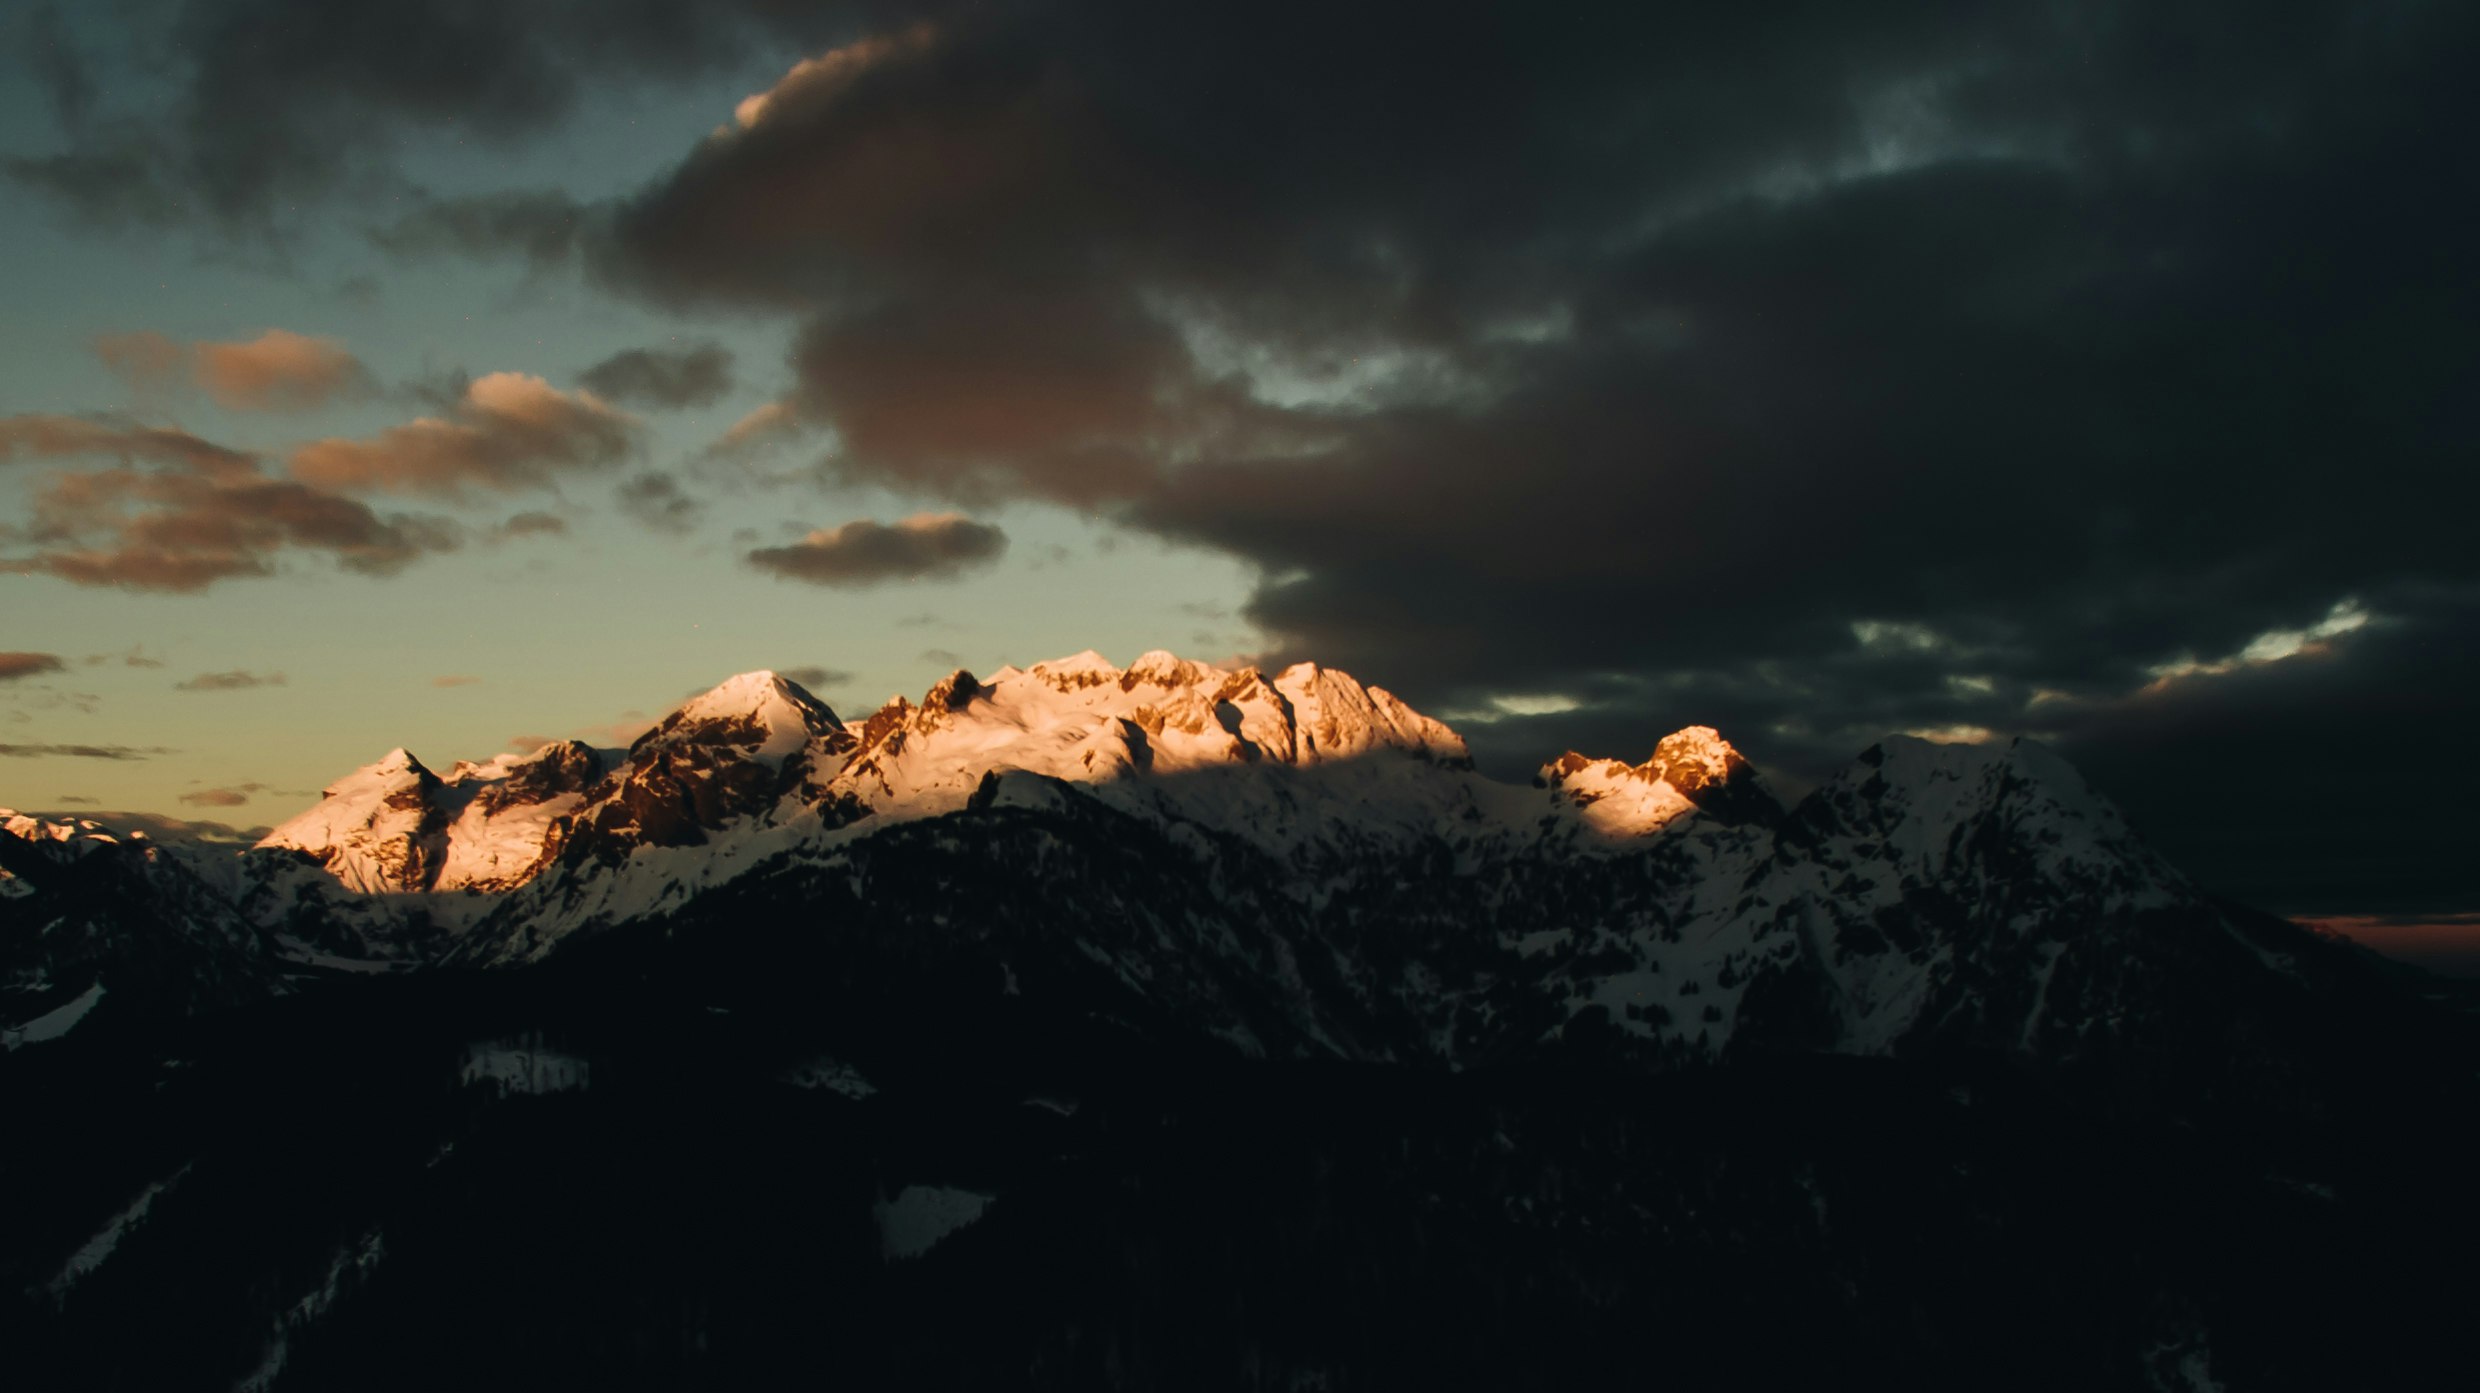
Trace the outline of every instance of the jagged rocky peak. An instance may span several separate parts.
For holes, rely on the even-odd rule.
[[[1088,649],[1072,656],[1034,664],[1027,675],[1065,693],[1119,682],[1124,674],[1098,652]]]
[[[1306,763],[1358,756],[1379,748],[1393,748],[1462,767],[1470,765],[1470,754],[1462,737],[1440,722],[1415,711],[1383,688],[1366,687],[1346,673],[1305,661],[1282,670],[1270,685],[1288,704],[1298,743],[1297,762]]]
[[[1618,835],[1636,835],[1658,829],[1693,810],[1727,823],[1770,822],[1780,819],[1783,810],[1748,761],[1712,727],[1691,726],[1663,738],[1646,761],[1632,766],[1619,759],[1594,759],[1572,750],[1543,766],[1535,781],[1586,813],[1586,821],[1601,830]]]
[[[1750,773],[1750,765],[1712,726],[1691,726],[1670,734],[1659,742],[1646,765],[1685,794],[1694,795],[1699,789]]]
[[[1123,689],[1133,691],[1141,686],[1170,690],[1194,686],[1211,677],[1218,680],[1225,675],[1222,671],[1201,662],[1183,659],[1165,650],[1152,650],[1140,656],[1118,679]]]
[[[800,685],[771,670],[741,673],[683,704],[639,740],[632,750],[688,744],[734,746],[759,759],[778,762],[803,749],[813,738],[831,738],[845,729],[834,712]]]
[[[321,803],[280,825],[257,845],[261,848],[304,852],[323,863],[346,887],[360,894],[427,889],[436,873],[448,818],[440,796],[444,783],[408,751],[401,747],[326,788]]]
[[[121,837],[114,830],[93,819],[79,818],[46,819],[0,806],[0,831],[28,842],[91,842],[101,844],[116,843]],[[141,830],[128,833],[131,839],[143,839],[145,835]]]

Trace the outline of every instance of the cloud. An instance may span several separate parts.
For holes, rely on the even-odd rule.
[[[337,341],[270,327],[254,340],[226,342],[203,341],[183,345],[150,330],[102,337],[95,342],[97,354],[107,367],[142,391],[161,391],[183,383],[194,383],[219,405],[233,411],[292,412],[312,410],[344,397],[369,395],[376,383],[362,363]]]
[[[436,688],[446,689],[480,684],[483,679],[469,675],[446,675],[433,678],[430,684]]]
[[[493,529],[494,535],[503,538],[514,538],[530,536],[563,535],[570,529],[564,518],[544,511],[525,511],[510,516]]]
[[[150,464],[182,469],[212,478],[230,478],[256,472],[257,459],[248,453],[220,446],[184,431],[86,418],[39,413],[0,417],[0,458],[15,459],[21,456],[52,459],[91,457],[114,458],[125,465]]]
[[[175,752],[163,747],[61,743],[12,744],[0,743],[0,757],[15,758],[65,757],[120,761],[139,760]]]
[[[95,100],[95,85],[73,35],[61,20],[57,7],[46,4],[32,12],[24,38],[23,54],[49,101],[56,118],[64,129],[74,132],[86,130]]]
[[[801,434],[811,427],[802,420],[798,406],[788,401],[771,401],[754,408],[735,421],[705,452],[709,457],[732,457],[746,455]]]
[[[61,805],[73,805],[92,806],[97,804],[98,800],[88,797],[64,794],[57,797],[54,802]]]
[[[602,360],[579,375],[581,384],[607,398],[670,409],[711,405],[732,388],[732,354],[717,344],[709,342],[678,349],[652,348],[627,349]]]
[[[177,801],[195,806],[216,807],[234,807],[246,805],[253,794],[264,789],[264,784],[251,783],[228,788],[214,787],[192,791],[177,795]]]
[[[323,553],[347,569],[374,575],[390,575],[425,553],[454,549],[457,531],[443,520],[404,515],[381,516],[362,504],[302,485],[253,476],[237,480],[203,479],[193,475],[119,471],[58,475],[36,496],[32,538],[43,548],[26,556],[0,557],[0,572],[48,574],[79,585],[176,592],[200,591],[221,580],[275,574],[279,556],[288,548]]]
[[[515,190],[447,199],[422,198],[417,207],[386,226],[370,229],[372,243],[397,257],[414,260],[453,256],[481,259],[514,256],[540,272],[567,263],[592,214],[585,206],[556,190]]]
[[[2159,710],[2228,711],[2264,684],[2309,681],[2342,710],[2377,701],[2406,623],[2448,625],[2435,595],[2480,586],[2462,519],[2480,506],[2464,380],[2467,247],[2444,209],[2480,196],[2447,133],[2480,117],[2468,75],[2444,56],[2480,40],[2468,7],[2403,4],[2379,37],[2344,7],[2308,7],[2245,42],[2193,16],[2132,4],[1850,10],[1787,33],[1732,10],[1565,13],[1423,32],[1416,62],[1388,16],[1320,14],[1308,45],[1287,6],[1034,5],[890,25],[797,67],[587,233],[597,274],[658,303],[762,308],[795,320],[793,416],[835,440],[828,476],[961,503],[1026,496],[1240,559],[1257,577],[1245,614],[1274,651],[1347,665],[1430,707],[1480,709],[1505,692],[1569,694],[1577,708],[1495,721],[1476,753],[1520,771],[1561,733],[1635,751],[1677,724],[1715,723],[1776,764],[1812,778],[1889,729],[2048,733],[2155,811],[2179,793],[2132,758]],[[2430,870],[2408,875],[2362,809],[2304,862],[2343,867],[2361,894],[2480,895],[2423,837]],[[2175,761],[2190,787],[2249,787],[2292,757],[2270,718]],[[2189,846],[2230,889],[2295,903],[2303,870],[2212,850],[2202,830]],[[2468,743],[2443,716],[2421,716],[2405,769]],[[2470,819],[2384,771],[2386,794],[2468,833]],[[2249,809],[2203,796],[2223,829],[2269,830]],[[2376,619],[2339,629],[2346,599]]]
[[[175,690],[190,692],[232,691],[286,685],[287,679],[282,672],[258,674],[242,670],[232,670],[223,672],[200,674],[175,685]]]
[[[0,682],[12,681],[43,674],[64,671],[66,666],[57,654],[20,651],[0,652]]]
[[[643,525],[654,530],[678,534],[692,530],[704,511],[704,505],[684,492],[672,477],[658,473],[648,473],[626,480],[615,493],[623,510]]]
[[[202,226],[222,237],[279,242],[337,195],[418,197],[422,191],[396,168],[405,137],[452,125],[460,137],[495,148],[556,127],[591,88],[679,82],[740,64],[757,44],[810,46],[849,21],[840,6],[723,0],[688,11],[662,0],[560,0],[517,8],[412,0],[379,12],[309,0],[185,0],[159,44],[128,28],[88,31],[120,45],[94,66],[144,69],[146,83],[98,84],[89,78],[87,57],[63,46],[44,51],[38,69],[55,111],[67,114],[65,147],[7,160],[7,174],[92,223]]]
[[[372,380],[360,361],[333,339],[311,337],[272,327],[252,341],[194,344],[197,380],[213,400],[228,409],[246,411],[300,411],[314,409],[338,397],[372,389]]]
[[[782,577],[833,586],[867,586],[891,580],[955,576],[969,567],[993,562],[1006,550],[1006,533],[994,526],[976,523],[956,513],[915,515],[888,526],[872,520],[857,520],[833,529],[814,530],[795,545],[751,550],[747,562]]]
[[[82,661],[87,666],[100,666],[116,662],[129,668],[161,668],[165,666],[164,660],[147,655],[142,645],[135,645],[125,653],[107,653],[86,655]]]
[[[806,688],[817,690],[840,686],[853,680],[854,673],[815,665],[805,665],[775,669],[783,676]]]
[[[632,442],[637,423],[589,391],[562,392],[538,377],[504,371],[471,380],[449,418],[423,417],[365,440],[326,438],[301,446],[289,458],[294,477],[321,488],[458,496],[471,487],[510,491],[546,486],[560,471],[602,468],[625,456]]]
[[[254,456],[175,430],[50,415],[0,416],[0,457],[117,459],[117,467],[54,472],[32,491],[29,521],[0,528],[0,547],[32,547],[15,555],[0,554],[0,574],[47,574],[80,585],[176,592],[200,591],[221,580],[274,574],[286,551],[321,553],[347,569],[371,575],[391,575],[424,554],[457,547],[460,531],[447,519],[408,514],[381,515],[366,505],[305,484],[268,478]]]
[[[156,331],[139,331],[99,336],[93,344],[97,356],[106,368],[144,394],[160,393],[182,385],[186,377],[190,354],[180,343]]]

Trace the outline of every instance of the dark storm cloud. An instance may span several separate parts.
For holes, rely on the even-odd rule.
[[[2145,694],[2176,663],[2228,661],[2271,632],[2312,628],[2346,600],[2407,624],[2412,595],[2480,580],[2470,545],[2475,172],[2453,136],[2479,115],[2464,66],[2480,17],[2448,3],[2201,6],[2020,4],[1822,7],[1787,25],[1750,7],[1399,17],[1284,6],[1027,5],[899,24],[802,65],[587,234],[597,275],[664,303],[770,307],[802,318],[790,411],[837,437],[830,473],[967,502],[1014,494],[1067,503],[1254,561],[1262,576],[1246,614],[1290,656],[1318,656],[1440,708],[1484,709],[1493,696],[1562,693],[1577,709],[1477,728],[1485,760],[1561,729],[1637,754],[1673,724],[1713,721],[1774,765],[1811,776],[1887,729],[2051,733],[2138,807],[2167,807],[2172,783],[2133,759],[2156,709],[2222,710],[2261,682],[2307,682],[2336,711],[2385,699],[2388,628]],[[2271,725],[2199,743],[2176,783],[2288,759]],[[2469,835],[2471,812],[2433,787],[2372,775],[2412,812]],[[2459,722],[2424,710],[2395,731],[2418,750],[2469,744]],[[2365,820],[2334,828],[2327,864],[2380,853]],[[2231,854],[2221,883],[2288,895]],[[2207,796],[2230,837],[2262,826]],[[2480,900],[2469,874],[2421,884]]]
[[[11,681],[44,674],[65,671],[65,664],[59,655],[47,653],[12,651],[0,653],[0,681]]]
[[[45,4],[31,12],[19,37],[26,60],[62,128],[74,132],[85,130],[94,100],[94,82],[73,37],[62,22],[57,7]]]
[[[44,152],[11,151],[9,172],[89,218],[108,221],[202,221],[229,231],[270,232],[289,222],[291,210],[339,190],[401,186],[389,164],[401,136],[452,132],[483,144],[503,144],[542,131],[570,114],[591,84],[688,78],[737,59],[760,37],[806,45],[843,25],[855,6],[764,0],[685,6],[666,0],[556,0],[519,6],[416,0],[380,5],[339,5],[320,0],[177,0],[125,21],[129,31],[163,35],[160,50],[113,55],[123,67],[146,70],[147,81],[123,80],[129,109],[105,113],[89,71],[104,55],[80,55],[64,43],[34,46],[31,57],[70,133],[67,147]]]
[[[815,531],[793,545],[752,550],[745,558],[751,564],[781,577],[832,586],[866,586],[892,580],[944,577],[997,560],[1008,543],[1003,530],[950,513],[909,517],[891,525],[865,519]]]
[[[640,348],[621,351],[587,369],[578,379],[584,386],[608,398],[664,409],[711,405],[732,388],[732,353],[711,341],[679,349]]]

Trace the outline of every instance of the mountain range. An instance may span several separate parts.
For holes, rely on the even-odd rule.
[[[2439,1349],[2414,1338],[2353,1364],[2304,1339],[2312,1321],[2449,1314],[2462,1289],[2413,1279],[2410,1263],[2436,1233],[2480,1233],[2470,1205],[2404,1182],[2455,1153],[2474,1090],[2472,1011],[2454,989],[2209,893],[2170,867],[2068,763],[2038,743],[1944,744],[1894,735],[1789,803],[1714,729],[1663,735],[1641,762],[1564,753],[1519,785],[1478,774],[1459,735],[1383,690],[1311,663],[1269,674],[1149,653],[1124,670],[1093,653],[980,676],[961,671],[853,722],[778,673],[746,672],[683,704],[623,751],[564,741],[439,772],[395,748],[247,849],[193,847],[22,814],[0,821],[0,1085],[30,1147],[12,1168],[5,1328],[59,1387],[748,1386],[798,1374],[920,1386],[1388,1387],[1467,1378],[1553,1388],[1616,1370],[1666,1369],[1687,1386],[1757,1386],[1863,1368],[1920,1387],[2396,1387]],[[212,1289],[143,1349],[113,1337],[169,1292]],[[2322,1263],[2387,1271],[2334,1310]]]

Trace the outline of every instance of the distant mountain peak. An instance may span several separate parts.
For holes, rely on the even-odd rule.
[[[743,747],[755,757],[777,763],[802,749],[814,738],[831,736],[843,730],[842,722],[828,706],[797,683],[776,672],[762,669],[739,674],[682,704],[639,740],[639,745],[677,743],[725,744]]]
[[[1543,766],[1535,780],[1587,812],[1586,821],[1607,834],[1633,836],[1656,830],[1692,811],[1701,811],[1726,823],[1769,822],[1781,815],[1780,805],[1763,786],[1752,765],[1711,726],[1689,726],[1663,738],[1644,762],[1633,766],[1617,759],[1595,759],[1572,750]]]

